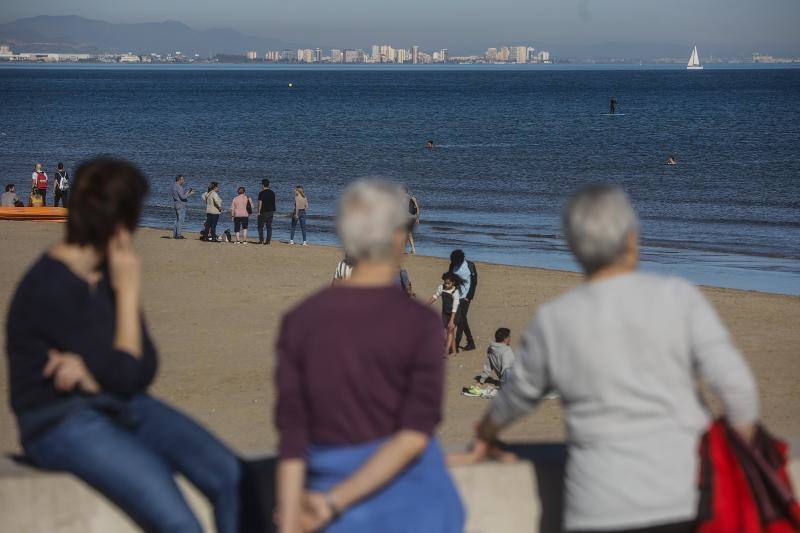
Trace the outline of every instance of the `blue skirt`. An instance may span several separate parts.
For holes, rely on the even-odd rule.
[[[460,498],[447,470],[442,452],[437,442],[433,438],[424,452],[386,486],[345,511],[340,518],[324,529],[325,533],[403,533],[410,532],[441,533],[462,533],[464,526],[465,514]],[[309,450],[308,465],[308,488],[317,491],[327,491],[354,473],[386,440],[381,440],[356,446],[328,446],[312,445]]]

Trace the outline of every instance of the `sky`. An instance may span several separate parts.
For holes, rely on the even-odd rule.
[[[446,47],[454,51],[471,51],[504,44],[528,44],[579,48],[604,43],[628,43],[632,46],[649,43],[690,44],[727,50],[800,53],[800,0],[401,0],[142,0],[124,2],[109,0],[0,0],[0,23],[35,15],[76,15],[113,22],[154,22],[171,19],[181,21],[197,29],[232,28],[248,34],[317,46],[364,47],[374,43],[385,43],[403,46],[418,44],[431,49]]]

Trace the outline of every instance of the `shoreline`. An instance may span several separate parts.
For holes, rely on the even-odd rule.
[[[475,259],[475,263],[500,267],[511,267],[555,272],[583,277],[579,270],[516,263],[512,262],[502,262],[497,260]],[[743,288],[690,281],[703,288],[711,290],[718,289],[761,294],[787,296],[800,298],[800,284],[794,293],[788,291],[792,290],[788,287],[785,292]],[[641,263],[645,271],[663,275],[671,275],[688,279],[679,273],[670,274],[663,271],[665,265],[646,259],[647,251],[643,248]],[[140,229],[159,231],[165,231],[169,235],[173,231],[171,227],[139,225]],[[435,259],[448,260],[447,254],[437,255],[426,253],[418,253],[413,256]],[[469,243],[451,247],[452,249],[460,248],[473,252],[481,247],[477,244]],[[321,246],[339,250],[339,246],[328,242],[309,243],[314,246]],[[702,268],[701,265],[687,262],[683,265],[688,268]],[[255,229],[248,231],[249,239],[254,239],[253,234],[257,234]],[[281,239],[276,240],[273,236],[274,241],[285,244],[289,241]],[[191,232],[185,229],[184,234],[195,233],[199,234],[199,230]],[[197,226],[186,223],[185,228]],[[200,240],[188,236],[187,240]],[[782,274],[778,270],[771,273]],[[736,254],[728,254],[732,257],[736,257]],[[440,244],[433,247],[442,247]],[[546,255],[546,251],[541,254]],[[800,277],[797,282],[800,283]],[[429,246],[426,242],[425,246]]]
[[[276,394],[273,382],[274,344],[282,315],[304,298],[329,284],[340,255],[338,248],[329,245],[291,246],[275,242],[270,247],[257,245],[219,247],[192,239],[176,241],[166,237],[170,230],[141,228],[134,239],[143,264],[143,308],[161,360],[152,393],[190,414],[239,451],[274,448],[277,436],[271,419]],[[539,305],[557,297],[581,282],[580,274],[532,267],[505,266],[478,261],[479,286],[469,319],[479,348],[447,359],[443,419],[437,434],[445,447],[462,446],[471,439],[474,424],[488,404],[485,400],[461,396],[460,392],[482,368],[486,348],[496,327],[510,327],[514,344]],[[763,292],[703,287],[703,292],[710,298],[757,376],[765,425],[779,436],[800,436],[800,419],[794,407],[800,403],[800,369],[795,352],[800,340],[796,320],[800,313],[800,298]],[[63,224],[21,224],[0,221],[0,233],[9,251],[0,258],[0,306],[7,310],[18,280],[40,254],[63,235]],[[503,435],[511,441],[551,441],[565,438],[560,402],[546,399],[535,413],[526,417]],[[403,258],[418,299],[424,300],[434,291],[449,262],[440,258],[418,255]],[[16,425],[6,400],[0,406],[0,451],[18,452]],[[8,398],[7,365],[0,365],[0,394]]]

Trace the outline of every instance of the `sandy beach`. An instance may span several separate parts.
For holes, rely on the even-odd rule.
[[[281,315],[306,296],[328,284],[341,253],[336,248],[321,246],[298,247],[276,242],[273,246],[213,244],[192,240],[176,241],[167,238],[168,230],[141,229],[137,236],[137,247],[144,261],[143,300],[147,321],[160,352],[160,370],[152,392],[196,417],[238,450],[271,449],[277,442],[271,418],[276,391],[272,381],[275,359],[274,344]],[[800,297],[732,290],[708,288],[704,290],[713,302],[755,371],[760,389],[764,422],[777,436],[800,437],[800,361],[798,357],[800,342]],[[479,263],[479,288],[470,312],[470,321],[479,349],[448,359],[445,416],[438,434],[447,446],[465,443],[470,437],[474,423],[486,406],[486,400],[463,397],[459,392],[480,371],[486,346],[498,326],[510,327],[515,340],[538,306],[581,282],[580,277],[574,273]],[[0,258],[0,307],[6,312],[18,281],[31,263],[51,244],[59,240],[65,227],[61,224],[0,222],[0,237],[4,252]],[[550,440],[563,438],[561,407],[556,400],[546,400],[539,409],[508,432],[509,439]],[[419,299],[425,299],[433,292],[448,263],[443,259],[413,256],[404,261]],[[4,318],[2,325],[4,363],[0,367],[0,452],[18,451],[16,425],[7,403],[8,391]]]

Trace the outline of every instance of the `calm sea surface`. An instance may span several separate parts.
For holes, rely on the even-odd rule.
[[[559,213],[568,194],[589,181],[621,183],[631,195],[642,218],[644,268],[679,274],[704,284],[800,294],[800,69],[707,69],[699,73],[678,69],[501,69],[481,68],[421,69],[200,68],[0,67],[0,179],[26,189],[34,162],[42,160],[51,176],[59,160],[70,168],[89,155],[108,153],[132,159],[148,174],[153,188],[142,223],[149,226],[168,227],[173,218],[168,191],[177,173],[188,175],[188,185],[203,190],[211,179],[222,182],[222,197],[227,203],[241,184],[255,197],[262,176],[272,179],[282,216],[276,220],[277,237],[287,239],[292,185],[303,183],[310,199],[309,240],[313,243],[336,243],[333,222],[336,196],[349,181],[362,176],[383,176],[407,183],[422,205],[423,223],[418,231],[419,253],[442,256],[459,246],[473,259],[550,268],[576,269],[560,237]],[[199,230],[204,216],[199,196],[190,202],[188,229]],[[609,97],[617,96],[621,116],[606,116]],[[667,155],[678,154],[678,167],[663,165]],[[430,137],[438,146],[430,152],[423,146]]]

